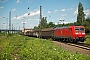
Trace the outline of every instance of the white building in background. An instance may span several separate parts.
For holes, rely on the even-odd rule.
[[[22,28],[22,32],[33,31],[33,29],[29,29],[28,27],[28,29]]]

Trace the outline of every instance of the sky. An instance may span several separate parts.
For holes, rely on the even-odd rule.
[[[38,25],[40,21],[40,6],[42,6],[42,17],[47,17],[47,23],[52,22],[56,24],[59,22],[60,23],[59,19],[60,20],[65,20],[64,23],[69,23],[76,22],[77,18],[78,8],[77,10],[79,2],[81,2],[84,8],[84,13],[87,15],[84,17],[90,17],[90,0],[0,0],[0,29],[9,29],[9,15],[11,11],[11,28],[14,29],[18,29],[16,30],[21,29],[22,29],[23,25],[24,22],[25,24],[25,28],[33,28],[34,26],[38,26]]]

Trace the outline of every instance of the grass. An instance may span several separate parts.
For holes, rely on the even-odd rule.
[[[23,36],[17,34],[15,35],[10,34],[8,35],[3,34],[1,35],[0,36],[0,60],[89,60],[90,58],[90,56],[86,55],[78,54],[77,52],[75,53],[71,53],[67,51],[66,51],[59,47],[55,45],[49,40],[40,39],[31,37]]]
[[[88,35],[87,34],[86,39],[84,43],[90,44],[90,35]]]

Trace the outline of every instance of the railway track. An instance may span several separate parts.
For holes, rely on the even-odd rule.
[[[68,45],[73,46],[80,48],[87,50],[90,50],[90,44],[83,43],[79,42],[81,43],[70,43],[58,41],[57,42],[63,43]]]
[[[72,43],[64,43],[66,44],[77,47],[88,50],[90,50],[90,44],[80,43],[76,44]]]
[[[62,49],[67,50],[71,52],[75,52],[76,53],[77,52],[81,54],[90,55],[90,44],[80,43],[77,44],[73,43],[69,43],[57,41],[52,41],[55,45],[60,46]]]

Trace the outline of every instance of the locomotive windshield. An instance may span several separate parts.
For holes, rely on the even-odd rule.
[[[80,28],[81,31],[84,31],[84,28]]]
[[[84,31],[84,28],[75,28],[76,31]]]

